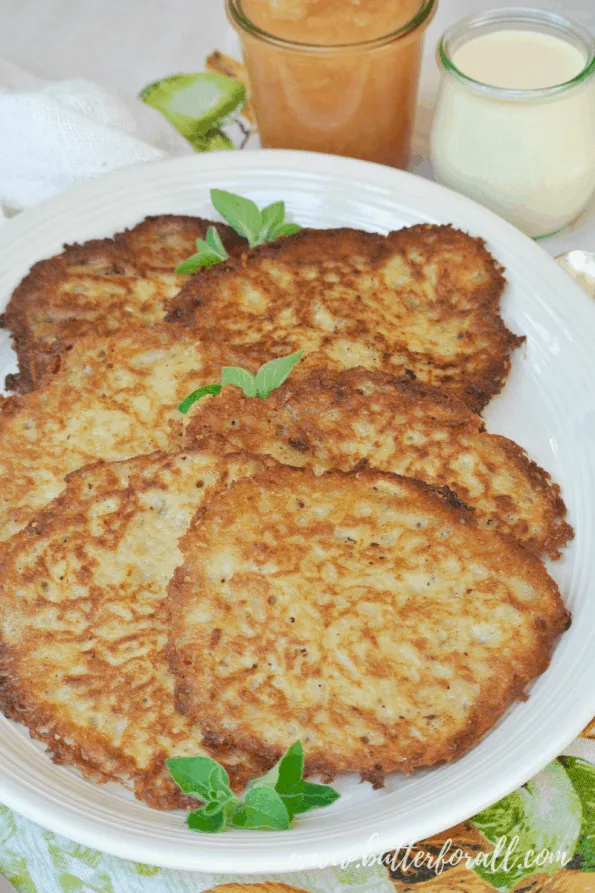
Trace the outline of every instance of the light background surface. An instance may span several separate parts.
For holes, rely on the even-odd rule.
[[[138,121],[140,135],[162,148],[181,153],[193,151],[156,112],[135,100],[138,91],[151,82],[171,74],[203,70],[204,58],[215,48],[239,57],[239,44],[226,19],[223,0],[0,0],[0,57],[44,79],[84,78],[96,81],[126,102]],[[439,77],[435,59],[435,48],[442,31],[462,17],[498,6],[535,6],[570,16],[595,32],[595,0],[573,0],[569,3],[553,0],[520,0],[516,3],[499,0],[438,0],[438,11],[427,33],[414,147],[414,169],[425,176],[432,176],[427,156],[428,136]],[[595,248],[595,204],[594,200],[585,216],[567,232],[546,241],[543,246],[553,255],[572,248]]]

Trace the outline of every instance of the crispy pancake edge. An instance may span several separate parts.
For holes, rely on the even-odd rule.
[[[247,399],[239,389],[229,386],[218,399],[220,404],[209,402],[198,412],[191,414],[185,433],[185,444],[192,449],[214,436],[222,435],[239,449],[256,451],[256,445],[243,441],[244,419],[252,410],[257,417],[257,425],[267,417],[273,424],[276,411],[287,411],[293,421],[304,434],[303,441],[289,442],[289,446],[307,456],[309,452],[307,411],[310,405],[314,411],[327,409],[324,398],[330,396],[337,407],[353,419],[362,408],[359,388],[369,382],[386,389],[389,401],[392,394],[398,394],[410,402],[412,397],[428,404],[428,412],[436,406],[446,409],[452,416],[448,423],[457,433],[480,434],[498,444],[510,460],[511,466],[519,468],[536,493],[542,494],[550,510],[548,522],[541,536],[516,537],[521,544],[539,556],[544,554],[554,561],[561,558],[563,549],[574,536],[574,529],[566,519],[567,509],[561,495],[560,486],[552,480],[551,475],[530,458],[524,449],[508,438],[487,433],[482,419],[472,412],[467,405],[455,397],[430,385],[381,372],[356,367],[342,371],[315,369],[307,378],[295,380],[291,377],[265,400],[246,404]],[[223,430],[227,416],[239,419],[237,428]],[[461,499],[473,508],[473,500],[465,493],[460,492]],[[457,492],[456,483],[444,481],[453,490]],[[374,467],[373,461],[364,460],[369,467]],[[425,480],[428,484],[435,485],[437,481]],[[421,473],[411,475],[424,479]]]
[[[504,695],[477,704],[463,732],[447,741],[432,758],[410,759],[399,762],[398,768],[386,770],[379,764],[372,769],[336,763],[331,753],[321,758],[306,758],[306,775],[319,774],[328,781],[344,772],[359,771],[363,781],[370,781],[374,787],[382,787],[387,774],[395,770],[409,774],[416,769],[431,768],[456,760],[477,744],[515,702],[528,699],[527,689],[549,666],[554,649],[562,633],[570,627],[571,616],[562,599],[556,584],[547,573],[541,561],[510,537],[476,528],[481,535],[496,538],[512,550],[531,575],[538,577],[553,593],[556,611],[551,613],[549,630],[542,620],[536,623],[536,637],[542,642],[539,652],[521,677],[516,675],[510,679]],[[199,723],[209,746],[234,746],[242,750],[256,753],[271,765],[282,756],[283,749],[265,744],[259,737],[242,730],[230,732],[224,728],[212,711],[204,712],[201,706],[192,703],[192,681],[187,674],[185,658],[176,645],[178,629],[182,627],[189,591],[193,586],[187,555],[192,553],[194,533],[200,526],[202,518],[209,510],[208,506],[197,514],[179,544],[185,562],[178,567],[169,585],[170,616],[172,621],[166,654],[176,681],[176,700],[179,709]],[[432,487],[417,480],[385,472],[355,470],[350,472],[333,471],[324,476],[348,481],[359,474],[369,478],[404,481],[415,489],[419,498],[433,501],[433,510],[448,517],[449,522],[475,526],[470,510],[447,488]],[[309,474],[307,469],[282,466],[277,469],[255,476],[252,481],[275,487],[281,476]]]
[[[484,240],[467,234],[448,225],[419,224],[384,235],[346,228],[319,230],[306,227],[290,237],[257,247],[210,268],[199,277],[193,277],[170,303],[166,321],[191,326],[196,324],[200,317],[199,307],[210,303],[209,289],[249,267],[251,260],[276,260],[291,255],[296,264],[307,264],[310,243],[321,237],[326,241],[336,241],[340,250],[343,237],[352,237],[355,232],[360,235],[370,262],[379,262],[396,250],[405,250],[423,245],[427,235],[435,235],[440,239],[462,242],[461,251],[472,246],[478,252],[489,275],[489,284],[481,289],[479,305],[484,311],[481,320],[481,328],[489,331],[494,340],[498,353],[484,369],[481,375],[470,381],[464,382],[457,395],[474,411],[480,412],[503,387],[511,367],[511,352],[525,342],[526,338],[512,333],[506,326],[500,314],[500,300],[506,284],[504,270],[488,251]],[[264,353],[257,342],[248,348]],[[209,337],[218,337],[216,333],[209,329]]]
[[[63,252],[36,262],[13,292],[3,315],[3,328],[10,330],[14,350],[17,355],[19,372],[6,377],[6,389],[17,394],[25,394],[37,388],[47,373],[53,370],[61,354],[71,346],[73,338],[62,340],[58,338],[47,344],[41,342],[33,332],[30,323],[30,315],[46,304],[40,303],[40,291],[48,294],[47,307],[51,306],[53,294],[59,283],[69,279],[69,266],[89,263],[96,256],[102,256],[117,266],[134,269],[140,277],[146,277],[148,267],[136,257],[133,241],[137,236],[144,236],[144,231],[164,225],[178,224],[192,233],[192,239],[204,234],[209,226],[216,226],[231,254],[245,244],[231,228],[217,221],[186,215],[156,215],[146,217],[136,225],[110,237],[89,240],[83,243],[65,244]],[[91,323],[86,334],[98,334]],[[143,326],[142,319],[136,318],[131,325]],[[76,305],[73,301],[72,318],[76,320]]]
[[[182,794],[173,781],[157,795],[155,782],[163,776],[163,762],[159,755],[142,771],[137,770],[132,759],[124,757],[121,751],[109,745],[103,737],[88,730],[83,736],[80,727],[61,717],[57,721],[52,710],[33,702],[14,668],[19,655],[14,656],[4,640],[0,626],[0,710],[8,719],[27,727],[32,738],[43,743],[53,763],[76,768],[86,780],[99,784],[114,782],[134,792],[139,799],[156,809],[196,808],[197,800]],[[108,463],[99,461],[73,472],[66,477],[66,489],[46,507],[22,530],[13,536],[0,555],[0,575],[5,579],[7,567],[32,538],[49,531],[63,529],[64,510],[82,503],[78,494],[80,485],[88,472],[105,467],[130,465],[142,477],[143,464],[156,469],[191,451],[185,450],[173,454],[157,450],[147,455]],[[210,745],[203,739],[204,748],[211,751],[213,758],[224,763],[234,789],[239,792],[249,780],[271,767],[256,752],[242,753],[240,764],[232,764],[226,758],[238,752],[235,746]],[[105,768],[108,763],[118,763],[120,776],[128,774],[130,780],[123,782],[122,778]],[[234,453],[229,459],[234,457],[251,458],[247,453]],[[140,489],[151,488],[152,480],[148,479]],[[167,597],[163,596],[163,606],[167,612]],[[275,461],[265,458],[265,465]],[[255,457],[261,465],[262,457]]]

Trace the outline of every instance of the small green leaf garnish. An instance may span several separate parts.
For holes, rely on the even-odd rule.
[[[260,243],[257,241],[262,225],[262,215],[255,203],[250,200],[229,192],[213,188],[210,193],[213,206],[227,221],[238,234],[246,239],[252,247]]]
[[[247,397],[257,397],[261,399],[266,399],[272,391],[279,387],[285,382],[291,371],[303,355],[303,349],[285,357],[276,358],[262,365],[255,375],[241,367],[222,367],[222,373],[221,384],[212,384],[201,387],[190,394],[179,404],[178,411],[183,414],[187,413],[194,403],[207,395],[217,395],[228,384],[232,384],[241,388]]]
[[[255,375],[256,395],[262,399],[266,399],[272,391],[282,385],[285,381],[293,368],[299,361],[303,354],[303,349],[295,353],[288,356],[274,359],[262,365]]]
[[[215,208],[236,232],[248,241],[250,248],[273,241],[282,236],[288,236],[298,232],[301,228],[298,224],[285,222],[285,205],[283,201],[277,201],[260,210],[254,202],[241,196],[220,189],[211,189],[211,200]],[[202,268],[207,268],[229,257],[214,227],[210,227],[205,240],[197,239],[197,253],[178,266],[175,272],[182,274],[191,274]]]
[[[166,760],[166,764],[174,780],[183,792],[198,797],[208,802],[215,795],[219,800],[222,794],[226,794],[228,799],[234,796],[229,787],[229,778],[225,769],[213,760],[207,757],[199,756],[195,757],[183,757]]]
[[[223,367],[222,372],[221,383],[224,388],[228,384],[232,384],[241,388],[247,397],[255,397],[257,393],[255,376],[247,370],[240,367]]]
[[[222,243],[218,233],[214,226],[208,228],[205,240],[198,238],[196,241],[197,252],[178,266],[174,271],[178,274],[182,274],[189,275],[195,273],[198,269],[207,268],[224,260],[228,259],[229,256]]]
[[[188,829],[205,833],[217,833],[228,828],[259,830],[289,830],[293,816],[334,803],[341,796],[330,786],[311,783],[303,780],[304,752],[300,741],[296,741],[272,769],[264,776],[251,782],[242,801],[230,790],[227,772],[213,759],[206,757],[186,757],[167,759],[166,764],[173,779],[184,793],[203,800],[204,806],[187,814]]]
[[[191,830],[207,833],[216,833],[224,830],[226,821],[224,811],[219,811],[212,815],[206,815],[204,810],[198,810],[188,814],[187,819],[187,827]]]
[[[230,817],[230,825],[235,828],[266,830],[287,830],[290,825],[290,815],[281,797],[274,789],[266,787],[260,788],[256,787],[247,792],[243,805]]]
[[[183,414],[186,414],[194,403],[207,395],[216,395],[220,393],[222,386],[218,384],[210,384],[199,388],[187,396],[178,406],[178,411]]]
[[[266,207],[260,212],[261,218],[261,226],[258,235],[259,245],[275,238],[280,227],[284,224],[285,212],[285,205],[283,201],[278,201]]]

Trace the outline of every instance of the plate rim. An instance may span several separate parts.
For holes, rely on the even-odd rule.
[[[566,301],[590,317],[590,326],[595,333],[595,307],[585,293],[543,248],[492,212],[470,199],[422,177],[368,162],[314,153],[261,149],[239,153],[185,156],[159,160],[115,171],[71,188],[27,210],[0,226],[0,251],[9,249],[11,244],[27,237],[28,231],[72,206],[75,219],[77,207],[102,196],[108,201],[121,187],[155,178],[166,184],[170,173],[211,173],[224,177],[229,174],[266,173],[275,170],[326,177],[355,179],[382,187],[410,199],[412,191],[422,204],[437,197],[442,205],[452,207],[456,214],[474,217],[473,228],[483,226],[507,246],[528,258],[527,265],[538,263],[543,266],[548,277],[564,287]],[[155,849],[155,842],[117,826],[113,831],[102,829],[99,819],[77,814],[74,818],[71,808],[48,798],[29,784],[27,795],[23,798],[24,783],[17,778],[6,778],[6,769],[0,754],[1,801],[28,818],[80,843],[123,858],[169,868],[203,871],[229,870],[229,852],[218,846],[208,855],[188,831],[188,841]],[[582,710],[575,711],[570,722],[534,757],[516,765],[504,785],[483,783],[470,811],[467,799],[462,805],[451,804],[445,814],[445,829],[464,820],[519,787],[562,751],[591,719],[595,710],[595,692],[588,688],[584,693]],[[244,831],[244,839],[252,841],[251,847],[239,847],[234,833],[230,848],[242,862],[238,871],[243,874],[294,871],[298,868],[287,864],[288,846],[271,847],[255,856],[249,852],[258,849],[255,834],[272,842],[281,833],[255,832],[247,835]],[[325,845],[324,858],[331,862],[352,858],[355,851],[363,853],[361,832],[350,832]],[[385,822],[371,853],[386,851],[394,846]],[[300,870],[319,867],[319,853],[310,847],[299,859]],[[427,823],[417,819],[418,839],[428,836]],[[300,849],[299,845],[291,844],[291,833],[284,839],[291,850]],[[8,721],[0,716],[0,728]]]

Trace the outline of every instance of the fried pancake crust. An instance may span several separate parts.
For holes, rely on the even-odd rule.
[[[96,463],[69,476],[67,490],[6,546],[0,565],[0,706],[11,719],[26,724],[32,736],[46,743],[55,762],[77,767],[86,777],[99,782],[118,781],[133,789],[138,798],[157,808],[170,808],[196,802],[184,797],[169,776],[164,760],[174,756],[213,755],[227,767],[236,789],[261,771],[259,758],[233,749],[205,750],[200,729],[174,709],[174,681],[164,657],[169,625],[165,602],[168,582],[181,557],[177,544],[197,509],[219,488],[224,488],[236,477],[264,470],[267,461],[239,455],[225,458],[214,454],[186,452],[170,455],[160,452],[117,463]]]
[[[273,456],[286,465],[312,467],[317,474],[334,469],[349,471],[363,462],[374,468],[420,479],[431,485],[446,485],[475,510],[476,523],[513,536],[530,551],[556,559],[573,534],[558,485],[511,440],[486,433],[482,420],[460,401],[429,386],[362,369],[339,371],[317,370],[301,382],[290,379],[264,401],[245,398],[239,389],[231,386],[191,415],[185,437],[190,448],[213,435],[222,435],[236,448]]]
[[[88,337],[79,341],[62,359],[60,369],[46,380],[42,387],[29,394],[4,400],[0,412],[0,540],[4,540],[25,526],[37,512],[61,492],[66,474],[97,460],[119,460],[160,449],[176,451],[182,447],[183,417],[177,411],[176,406],[189,392],[206,383],[219,380],[222,363],[249,365],[249,361],[219,345],[207,346],[199,343],[194,335],[186,329],[164,325],[106,338]]]
[[[477,528],[470,513],[448,495],[413,480],[379,472],[331,473],[316,477],[311,470],[282,466],[216,494],[179,543],[185,559],[169,584],[171,625],[169,660],[177,679],[176,692],[180,708],[201,725],[207,739],[277,759],[296,738],[304,743],[307,771],[329,775],[352,770],[379,785],[385,773],[429,767],[454,760],[471,748],[547,667],[555,644],[570,620],[559,593],[540,561],[508,538]]]
[[[105,336],[134,326],[153,325],[162,321],[171,298],[175,296],[187,278],[174,272],[177,265],[195,252],[195,239],[204,237],[209,226],[215,224],[228,249],[233,252],[243,241],[227,226],[197,217],[163,215],[147,218],[136,226],[110,238],[66,246],[62,254],[37,262],[14,292],[5,312],[5,327],[11,330],[19,364],[19,376],[8,376],[7,388],[25,393],[39,386],[45,375],[55,367],[59,356],[67,347],[85,335]]]
[[[282,356],[303,348],[307,355],[293,374],[300,378],[317,365],[337,370],[359,366],[400,375],[408,374],[452,393],[480,411],[502,387],[510,367],[510,352],[524,340],[507,330],[498,310],[505,283],[502,269],[488,252],[483,241],[447,226],[418,225],[383,236],[351,229],[305,230],[213,267],[189,281],[174,300],[168,318],[194,327],[206,340],[217,339],[254,349],[259,356]]]

